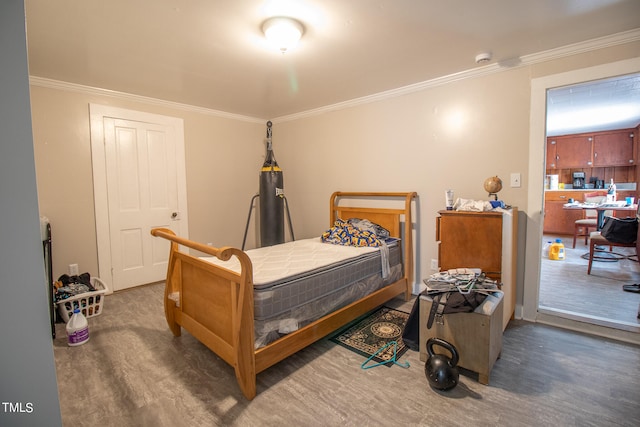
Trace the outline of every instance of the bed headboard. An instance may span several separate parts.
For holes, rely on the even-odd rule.
[[[417,196],[417,192],[334,192],[330,199],[330,228],[338,218],[345,220],[352,218],[367,219],[387,229],[392,237],[397,237],[402,240],[405,252],[405,274],[411,284],[413,279],[413,247],[412,238],[413,234],[411,202]],[[377,201],[400,201],[404,198],[404,208],[373,207],[365,205],[373,205]],[[346,199],[351,200],[347,206],[341,206],[340,202]],[[405,224],[404,231],[401,230],[401,223],[403,219]]]
[[[414,192],[400,193],[376,192],[336,192],[332,194],[330,201],[330,226],[333,226],[335,221],[339,218],[345,220],[352,218],[356,218],[367,219],[382,226],[388,230],[393,237],[405,238],[400,235],[401,231],[400,226],[402,216],[411,229],[411,200],[418,195]],[[389,208],[365,206],[340,206],[341,199],[362,199],[367,198],[370,202],[361,204],[369,204],[374,200],[382,200],[405,199],[405,204],[403,208]]]

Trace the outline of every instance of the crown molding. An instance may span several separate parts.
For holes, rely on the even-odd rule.
[[[30,85],[80,93],[88,95],[106,96],[128,101],[141,103],[207,115],[247,122],[263,124],[266,119],[252,117],[211,109],[180,103],[142,96],[116,91],[88,86],[67,82],[34,76],[30,76]]]
[[[633,42],[640,41],[640,28],[573,44],[542,52],[511,59],[413,84],[390,90],[381,92],[358,98],[272,119],[273,122],[282,122],[295,120],[392,98],[425,90],[458,81],[482,76],[553,60],[574,55]],[[241,121],[262,124],[266,119],[247,116],[185,104],[105,89],[34,76],[29,76],[31,85],[92,95],[105,96],[131,101]]]
[[[342,102],[272,119],[273,122],[285,122],[322,114],[382,100],[396,97],[451,83],[456,81],[473,78],[558,59],[565,57],[623,44],[640,41],[640,28],[569,45],[546,51],[504,61],[452,74],[378,93]]]

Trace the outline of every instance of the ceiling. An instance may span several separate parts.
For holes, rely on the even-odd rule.
[[[547,135],[552,136],[576,133],[616,129],[633,128],[640,124],[640,73],[639,73],[557,88],[547,91]]]
[[[521,57],[638,28],[640,0],[319,0],[81,0],[26,0],[28,55],[31,76],[154,98],[254,118],[269,119],[307,111],[475,69],[487,65],[475,63],[475,55],[484,52],[492,53],[492,64],[515,64]],[[260,29],[263,21],[270,16],[293,16],[304,24],[305,32],[297,48],[283,54],[267,46]],[[567,92],[556,96],[558,104],[567,103]]]

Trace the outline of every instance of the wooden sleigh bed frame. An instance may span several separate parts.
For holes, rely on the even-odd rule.
[[[234,368],[237,381],[244,396],[250,400],[256,396],[256,375],[284,359],[377,307],[401,294],[409,301],[412,292],[414,263],[413,253],[411,204],[417,193],[373,192],[335,192],[330,199],[330,227],[336,219],[365,218],[388,229],[392,237],[400,237],[404,253],[403,275],[399,280],[321,318],[258,349],[254,349],[254,296],[252,263],[247,254],[239,249],[231,247],[217,248],[176,236],[170,229],[158,228],[151,230],[151,235],[171,240],[164,297],[165,316],[170,329],[174,336],[180,336],[182,327]],[[241,266],[240,274],[205,261],[181,249],[180,245],[227,261],[233,256],[237,257]],[[350,200],[349,204],[362,201],[404,199],[404,209],[368,207],[339,206],[341,200]],[[401,221],[406,225],[401,231]]]

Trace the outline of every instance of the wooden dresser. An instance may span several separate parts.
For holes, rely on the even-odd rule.
[[[458,268],[479,268],[489,277],[503,283],[504,303],[502,330],[513,316],[515,305],[516,268],[517,250],[517,208],[513,208],[503,212],[498,211],[478,212],[450,211],[438,211],[439,215],[436,220],[436,239],[439,244],[438,248],[439,266],[440,271]]]

